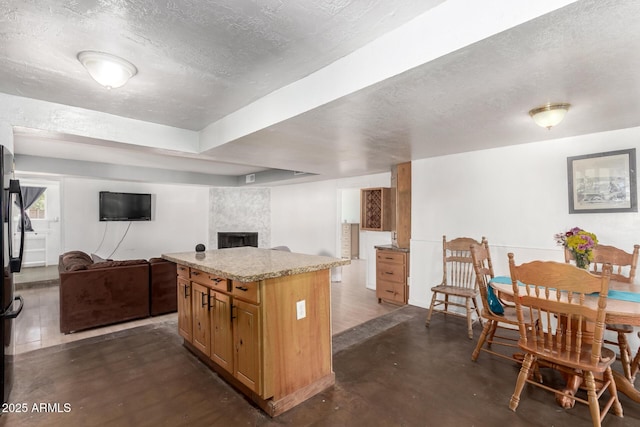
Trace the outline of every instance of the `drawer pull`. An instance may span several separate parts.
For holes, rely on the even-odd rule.
[[[391,293],[393,294],[395,292],[392,290],[387,290],[384,292]]]
[[[385,257],[385,259],[389,260],[393,260],[395,258],[391,257]]]
[[[193,276],[197,276],[201,274],[200,273],[196,271],[193,271],[192,274]]]
[[[247,287],[238,286],[234,287],[237,289],[245,292],[249,290]]]
[[[389,275],[393,275],[395,273],[391,272],[385,272],[385,274]]]
[[[217,278],[211,278],[212,281],[216,283],[220,283],[220,282],[225,279]]]
[[[206,299],[208,299],[208,295],[203,293],[202,295],[201,293],[201,306],[204,307],[208,304],[207,303]]]

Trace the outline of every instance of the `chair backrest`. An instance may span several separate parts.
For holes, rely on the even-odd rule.
[[[471,256],[470,248],[471,244],[478,245],[482,243],[470,238],[462,237],[447,241],[445,236],[443,236],[443,283],[450,286],[472,289],[477,289],[476,284],[473,263]]]
[[[600,358],[605,324],[605,314],[609,281],[611,273],[611,266],[605,264],[601,275],[596,275],[572,265],[550,261],[534,261],[516,266],[513,254],[509,252],[508,257],[520,334],[521,343],[527,344],[528,339],[534,340],[528,346],[535,346],[539,353],[548,355],[562,353],[576,362],[580,361],[580,355],[583,345],[591,345],[591,366],[597,365]],[[531,322],[537,326],[528,337],[528,327],[524,320],[524,311],[530,315]],[[593,331],[593,337],[583,341],[584,330]],[[596,305],[593,297],[588,295],[598,293]]]
[[[614,246],[604,245],[598,244],[593,250],[593,259],[590,264],[590,271],[595,274],[601,274],[604,264],[611,264],[612,269],[611,280],[627,283],[632,283],[634,282],[640,250],[640,245],[636,244],[632,253],[627,252]],[[565,248],[565,262],[570,263],[574,261],[574,257],[571,251]]]
[[[640,246],[636,244],[632,253],[629,253],[621,249],[612,246],[604,245],[596,245],[593,251],[593,260],[591,263],[591,271],[597,274],[601,273],[605,264],[611,264],[612,269],[611,280],[628,283],[633,283],[635,278]]]
[[[488,287],[489,282],[494,276],[490,252],[487,239],[483,236],[482,241],[480,246],[473,244],[470,247],[471,256],[472,258],[477,285],[481,295],[481,298],[484,309],[488,312],[492,312],[488,299]]]

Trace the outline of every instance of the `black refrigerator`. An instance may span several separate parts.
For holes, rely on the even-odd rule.
[[[0,340],[3,344],[2,359],[2,368],[0,375],[2,398],[2,403],[7,403],[13,383],[13,366],[14,348],[13,337],[15,320],[22,310],[24,302],[21,296],[15,295],[15,288],[12,273],[20,271],[24,245],[24,227],[20,227],[20,242],[18,247],[14,248],[12,234],[14,229],[12,225],[12,219],[18,218],[19,221],[24,221],[24,211],[19,182],[13,178],[13,154],[5,147],[0,145],[0,213],[2,225],[0,229],[0,239],[2,246],[0,257],[3,266],[2,285],[2,292],[0,292],[0,319],[2,326],[0,330]],[[18,216],[13,213],[19,211]]]

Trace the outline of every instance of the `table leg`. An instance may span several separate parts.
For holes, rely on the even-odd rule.
[[[582,377],[577,375],[573,375],[563,374],[566,379],[566,385],[562,392],[564,392],[574,396],[577,391],[582,384]],[[556,401],[559,405],[565,409],[569,409],[574,407],[575,401],[567,396],[557,393],[556,396]]]
[[[636,402],[640,403],[640,391],[635,388],[634,386],[623,374],[613,370],[614,381],[615,380],[617,388],[619,392],[624,394],[632,400]]]
[[[634,401],[640,403],[640,391],[635,388],[634,386],[623,374],[616,371],[612,371],[618,392],[623,394]],[[582,383],[582,377],[571,375],[565,375],[567,383],[565,388],[563,391],[575,396],[575,394]],[[575,404],[575,401],[559,393],[556,396],[556,402],[562,407],[566,409],[572,408]]]

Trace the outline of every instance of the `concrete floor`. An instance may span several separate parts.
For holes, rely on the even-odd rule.
[[[14,325],[14,345],[13,354],[18,354],[64,343],[116,332],[127,329],[177,319],[177,314],[173,313],[109,325],[65,335],[59,331],[59,301],[58,274],[56,265],[55,269],[48,267],[37,267],[23,268],[22,272],[15,275],[17,286],[16,293],[22,296],[25,303],[24,308]],[[395,310],[398,306],[378,303],[374,290],[368,289],[364,285],[366,263],[361,260],[354,260],[351,265],[343,267],[342,282],[332,282],[331,300],[332,308],[332,329],[334,335],[366,321]]]
[[[99,426],[103,425],[124,426],[235,426],[239,425],[262,426],[290,425],[297,426],[591,426],[588,408],[577,403],[574,409],[564,410],[556,405],[553,394],[531,386],[525,386],[517,412],[509,411],[508,404],[518,372],[518,364],[483,353],[475,363],[469,359],[481,329],[476,323],[474,341],[467,338],[465,320],[451,317],[434,316],[430,328],[425,328],[426,309],[408,306],[334,336],[334,359],[336,385],[272,420],[222,381],[183,347],[174,322],[147,326],[18,355],[15,361],[17,380],[11,400],[15,402],[65,402],[70,404],[71,412],[51,414],[44,413],[6,414],[0,417],[0,425],[13,426]],[[625,418],[607,415],[603,426],[640,426],[640,405],[621,395]],[[542,369],[546,382],[560,379],[549,370]]]

